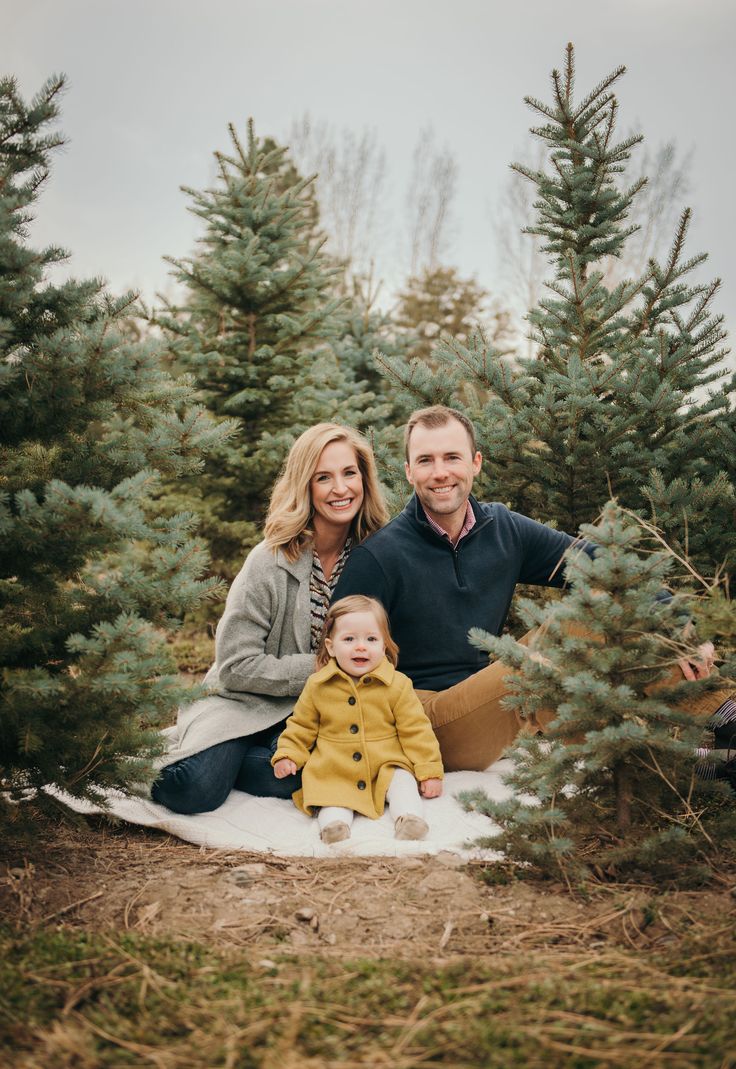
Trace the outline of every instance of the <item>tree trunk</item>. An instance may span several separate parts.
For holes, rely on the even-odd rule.
[[[632,788],[628,766],[623,762],[619,762],[614,766],[613,773],[616,802],[616,819],[619,832],[623,834],[629,830],[631,823]]]

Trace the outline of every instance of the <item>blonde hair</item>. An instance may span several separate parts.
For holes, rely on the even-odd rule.
[[[389,516],[380,486],[372,450],[368,442],[352,428],[333,423],[320,423],[303,432],[292,446],[273,489],[264,528],[265,542],[274,552],[280,547],[289,561],[295,561],[313,537],[310,483],[323,449],[332,442],[344,441],[354,450],[362,479],[363,500],[351,526],[350,534],[359,543],[383,526],[388,520]]]
[[[337,601],[329,608],[325,620],[316,659],[317,668],[321,668],[329,662],[330,658],[326,645],[326,640],[330,638],[334,629],[337,620],[351,613],[364,612],[371,612],[374,616],[379,627],[385,646],[385,655],[392,665],[397,666],[399,648],[390,633],[390,628],[387,614],[381,602],[376,599],[363,595],[350,595]]]
[[[409,453],[410,439],[413,430],[418,424],[432,430],[446,425],[453,420],[461,424],[468,435],[471,453],[474,457],[477,450],[475,431],[473,424],[469,418],[462,412],[443,405],[436,405],[413,412],[410,416],[404,430],[405,459],[409,463]]]

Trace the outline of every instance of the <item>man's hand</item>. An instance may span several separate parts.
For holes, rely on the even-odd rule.
[[[425,798],[435,798],[441,796],[443,788],[441,779],[437,778],[431,778],[420,782],[419,786],[420,794]]]
[[[297,768],[295,762],[290,759],[284,758],[276,762],[273,768],[274,774],[277,779],[285,778],[286,776],[296,774]]]
[[[683,673],[685,679],[692,681],[707,678],[711,673],[714,666],[715,658],[715,649],[713,643],[707,642],[699,646],[697,652],[697,657],[692,659],[682,659],[677,662]]]

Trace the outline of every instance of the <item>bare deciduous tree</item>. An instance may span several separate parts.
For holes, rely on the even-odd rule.
[[[302,174],[317,173],[316,187],[321,216],[321,224],[328,236],[328,250],[352,273],[368,273],[378,251],[386,221],[385,202],[386,157],[375,130],[365,129],[357,134],[346,128],[338,131],[324,121],[316,123],[306,114],[292,123],[289,139],[290,151],[296,165]]]
[[[518,335],[524,335],[523,318],[529,310],[537,305],[543,290],[544,281],[549,269],[547,260],[541,249],[542,240],[539,236],[525,233],[523,229],[533,221],[536,188],[516,171],[512,172],[501,195],[493,223],[501,281],[500,287],[515,322]],[[544,148],[535,146],[534,151],[527,153],[527,163],[533,170],[543,170],[545,158]],[[527,356],[533,355],[533,343],[527,338]]]
[[[409,224],[408,234],[409,246],[409,273],[414,276],[425,270],[431,271],[438,267],[449,246],[451,222],[451,208],[456,190],[458,167],[453,155],[448,148],[436,149],[433,128],[427,127],[421,131],[414,150],[412,171],[405,202]]]

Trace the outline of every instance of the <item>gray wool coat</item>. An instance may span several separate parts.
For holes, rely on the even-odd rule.
[[[179,709],[176,725],[164,731],[168,750],[156,763],[163,767],[224,741],[254,733],[279,722],[288,716],[309,675],[315,670],[315,655],[310,652],[310,599],[309,586],[313,555],[309,548],[293,563],[287,561],[281,550],[273,551],[261,542],[251,552],[228,592],[224,613],[216,630],[216,661],[207,674],[203,683],[213,690],[213,694]]]

